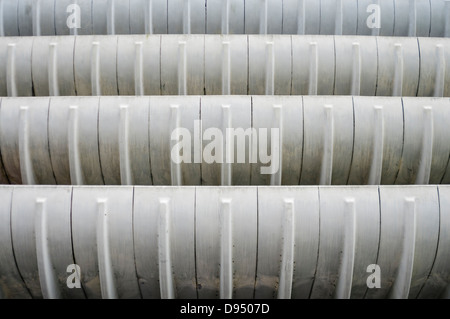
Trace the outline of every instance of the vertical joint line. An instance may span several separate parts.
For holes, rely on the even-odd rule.
[[[166,198],[159,199],[159,216],[158,239],[158,253],[160,288],[161,299],[175,299],[175,292],[172,271],[171,244],[171,222],[170,199]]]
[[[283,233],[282,244],[280,275],[280,280],[277,295],[277,299],[291,299],[292,290],[294,265],[295,230],[295,225],[294,202],[292,198],[284,199]]]
[[[331,185],[332,179],[333,154],[334,144],[334,124],[333,105],[324,105],[325,118],[324,137],[324,145],[322,163],[320,178],[320,185]]]
[[[221,199],[220,210],[220,238],[221,242],[220,253],[220,299],[232,299],[233,293],[233,221],[231,207],[231,199]]]

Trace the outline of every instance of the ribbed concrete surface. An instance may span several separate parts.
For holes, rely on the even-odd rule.
[[[445,0],[310,0],[123,0],[43,0],[0,0],[0,36],[31,36],[81,34],[181,34],[323,34],[406,36],[422,36],[441,37],[450,35],[450,27],[447,22],[450,8]],[[370,28],[375,15],[380,21],[379,28]],[[76,17],[80,22],[79,28],[73,28]]]
[[[0,37],[0,96],[118,95],[201,95],[237,94],[266,95],[339,95],[393,96],[450,96],[450,39],[445,38],[387,37],[258,35],[157,35],[149,36],[143,35],[123,36]]]
[[[0,185],[0,298],[446,298],[450,298],[450,187],[441,184],[450,183],[450,114],[450,0],[183,0],[0,0],[0,184],[29,184],[22,186]]]
[[[337,96],[236,96],[176,97],[63,97],[41,98],[0,98],[0,146],[2,169],[1,182],[14,184],[113,185],[294,185],[435,184],[450,182],[450,170],[448,166],[450,147],[447,142],[450,138],[449,118],[450,100],[441,98],[394,98]],[[216,129],[220,136],[209,136],[211,131]],[[174,155],[181,154],[176,165]],[[240,144],[240,135],[246,139]]]
[[[450,227],[450,188],[446,186],[430,186],[304,187],[47,187],[18,187],[0,186],[0,265],[2,272],[0,279],[2,297],[127,298],[350,298],[436,298],[448,296]],[[66,268],[77,263],[81,276],[82,288],[68,288],[67,279],[72,272]],[[376,264],[379,268],[378,288],[368,288],[368,281]]]

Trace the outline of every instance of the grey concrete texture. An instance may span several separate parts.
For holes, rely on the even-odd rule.
[[[450,184],[449,158],[450,154],[449,98],[435,98],[335,96],[174,96],[129,97],[29,97],[0,99],[0,127],[1,183],[13,184],[80,185],[339,185]],[[218,133],[210,137],[211,129],[217,129]],[[243,139],[240,144],[239,129]],[[184,130],[182,135],[177,129]]]
[[[352,95],[379,96],[422,96],[445,97],[450,96],[450,39],[442,38],[343,36],[237,35],[231,36],[209,35],[135,35],[131,36],[96,36],[22,37],[0,38],[0,96],[147,95]]]

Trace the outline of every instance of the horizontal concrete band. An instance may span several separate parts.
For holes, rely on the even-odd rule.
[[[411,36],[441,37],[450,35],[449,17],[450,6],[443,0],[280,0],[109,0],[0,0],[0,36],[62,35],[77,34],[91,35],[122,34],[190,34],[299,34]]]
[[[450,183],[450,169],[448,165],[450,152],[450,112],[450,99],[446,98],[319,96],[169,96],[147,97],[58,97],[0,98],[0,126],[1,184],[125,185],[285,185],[446,184]]]
[[[299,187],[47,187],[2,186],[0,192],[0,293],[3,298],[251,298],[449,298],[450,266],[450,186],[433,186]]]
[[[96,36],[20,37],[0,38],[0,96],[146,95],[322,95],[409,96],[450,96],[450,38],[360,37],[356,36],[242,35],[221,36],[217,35],[136,35],[132,36]]]

